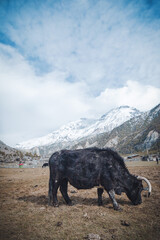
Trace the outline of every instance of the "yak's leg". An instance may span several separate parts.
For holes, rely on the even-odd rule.
[[[101,206],[102,206],[103,202],[102,201],[102,195],[104,190],[102,189],[104,188],[97,188],[98,200],[98,205]]]
[[[49,183],[49,191],[48,196],[49,194],[49,200],[48,204],[51,205],[52,205],[52,202],[54,207],[58,207],[57,192],[59,185],[58,181],[52,180],[51,176],[49,182]]]
[[[53,188],[52,184],[52,180],[50,177],[49,184],[49,190],[48,194],[49,200],[48,201],[48,205],[52,205],[53,201],[53,195],[52,188]]]
[[[59,182],[57,180],[53,180],[52,190],[53,200],[53,205],[54,207],[58,207],[59,206],[57,196],[58,186],[59,188]]]
[[[114,190],[110,190],[108,193],[111,200],[113,204],[114,210],[121,210],[121,209],[117,202],[115,198],[115,191]]]
[[[72,202],[68,195],[67,191],[68,189],[68,181],[69,180],[65,179],[61,182],[60,189],[61,192],[63,197],[68,205],[72,205]]]

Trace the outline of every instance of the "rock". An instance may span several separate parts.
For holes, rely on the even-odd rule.
[[[86,212],[83,216],[84,217],[87,219],[91,219],[90,218]]]
[[[130,226],[130,223],[126,221],[122,220],[121,221],[121,225],[126,226]]]
[[[116,239],[116,236],[114,235],[111,236],[112,239]]]
[[[45,210],[45,207],[41,207],[40,210]]]
[[[73,190],[71,190],[70,193],[77,193],[77,191]]]
[[[109,233],[114,234],[117,230],[118,229],[109,229]]]
[[[91,240],[101,240],[101,237],[97,234],[96,234],[91,233],[87,235],[86,239]]]
[[[57,222],[56,225],[58,227],[62,226],[62,222]]]

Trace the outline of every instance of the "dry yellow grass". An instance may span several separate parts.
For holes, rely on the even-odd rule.
[[[69,194],[74,203],[74,206],[67,206],[59,192],[58,196],[60,204],[59,208],[56,208],[48,206],[48,183],[49,173],[48,168],[24,169],[0,169],[0,239],[5,240],[17,240],[56,239],[54,240],[63,239],[71,240],[74,239],[85,239],[89,233],[97,234],[103,239],[118,239],[156,240],[160,240],[160,168],[155,162],[136,162],[127,164],[131,173],[147,177],[151,182],[153,189],[151,197],[147,199],[145,191],[142,195],[143,203],[138,206],[133,206],[124,194],[116,197],[123,210],[122,212],[114,211],[111,203],[106,192],[103,197],[104,206],[100,207],[97,206],[97,196],[96,189],[86,190],[77,190],[69,185]],[[123,223],[128,223],[129,226],[124,226]]]

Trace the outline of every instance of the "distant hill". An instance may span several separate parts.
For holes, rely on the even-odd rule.
[[[0,142],[0,162],[5,163],[12,163],[22,161],[24,162],[34,158],[38,156],[37,155],[30,153],[32,152],[21,151],[11,147],[7,145],[1,141]]]
[[[151,150],[158,151],[160,148],[160,104],[154,108],[147,112],[141,112],[136,109],[127,106],[123,106],[112,110],[105,114],[99,119],[88,119],[84,118],[74,122],[72,122],[62,127],[58,130],[43,137],[35,139],[30,140],[26,142],[21,143],[16,146],[19,149],[28,149],[34,153],[38,153],[41,155],[46,156],[50,155],[54,152],[65,148],[68,149],[74,149],[92,147],[106,148],[107,147],[113,148],[123,154],[133,153],[147,150]]]

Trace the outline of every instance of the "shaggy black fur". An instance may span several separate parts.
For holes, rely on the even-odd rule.
[[[96,186],[101,188],[101,186],[107,191],[113,203],[114,208],[118,211],[119,207],[114,197],[114,193],[119,194],[125,192],[133,204],[137,204],[141,203],[141,192],[143,188],[141,179],[140,181],[134,176],[130,174],[124,162],[122,157],[116,152],[108,148],[107,149],[89,148],[88,149],[72,150],[63,150],[59,152],[55,152],[49,159],[50,176],[49,185],[49,203],[53,202],[54,206],[58,206],[57,193],[58,188],[60,187],[60,190],[67,204],[71,204],[71,201],[69,197],[67,192],[67,188],[68,182],[76,188],[79,189],[88,189],[92,188]],[[98,190],[98,204],[101,205],[102,203],[102,190]]]

